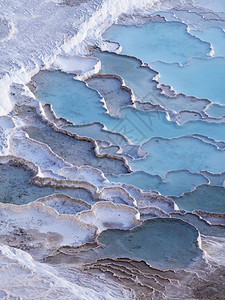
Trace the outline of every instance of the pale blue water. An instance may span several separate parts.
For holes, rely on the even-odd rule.
[[[166,218],[162,219],[155,219],[144,222],[143,225],[130,231],[122,230],[107,230],[101,233],[97,240],[105,246],[99,248],[91,253],[87,253],[87,257],[89,254],[94,259],[112,257],[110,258],[121,257],[129,257],[138,260],[146,260],[151,266],[161,267],[164,269],[174,269],[187,267],[191,262],[202,254],[201,250],[197,247],[197,232],[195,228],[189,224],[178,219],[169,219]]]
[[[107,177],[110,181],[130,184],[145,190],[156,190],[163,195],[171,197],[180,209],[190,212],[196,209],[219,213],[225,213],[224,189],[223,184],[224,179],[225,153],[225,123],[209,122],[200,120],[190,121],[180,125],[168,120],[166,112],[149,110],[151,104],[160,105],[170,112],[192,111],[193,114],[205,110],[212,117],[218,118],[225,115],[225,107],[218,104],[225,104],[225,57],[207,57],[210,50],[209,43],[213,45],[216,56],[224,55],[225,51],[223,30],[216,28],[208,28],[192,31],[197,37],[188,34],[186,24],[175,22],[154,22],[139,27],[113,26],[106,31],[104,37],[122,44],[122,53],[136,56],[137,58],[97,51],[93,54],[100,59],[102,68],[100,74],[114,74],[120,76],[133,92],[137,101],[141,102],[143,111],[130,106],[129,93],[120,89],[120,80],[113,78],[95,78],[87,81],[90,87],[84,82],[74,80],[73,76],[60,72],[42,71],[33,78],[37,85],[36,97],[44,104],[50,103],[58,117],[65,117],[76,125],[63,128],[79,135],[109,142],[114,146],[107,149],[100,149],[100,153],[111,153],[121,155],[123,149],[136,155],[126,157],[133,173],[112,175],[116,170],[107,170]],[[210,226],[193,214],[182,216],[178,213],[169,218],[149,220],[137,228],[129,231],[121,230],[107,230],[101,233],[98,240],[105,245],[83,255],[95,260],[99,258],[114,257],[128,257],[140,260],[144,259],[153,266],[165,268],[185,268],[202,254],[197,244],[198,228],[202,235],[223,236],[224,230]],[[161,94],[154,79],[157,73],[142,65],[138,58],[148,63],[161,74],[159,81],[164,84],[170,84],[178,92],[186,94],[172,97]],[[127,140],[117,133],[124,134],[133,144],[141,145],[142,153],[137,146],[127,145]],[[98,92],[104,96],[108,113]],[[193,12],[193,20],[199,21],[199,16]],[[207,107],[209,100],[216,103]],[[106,132],[103,128],[113,131],[114,133]],[[218,7],[223,4],[217,1]],[[135,191],[130,189],[136,198]],[[180,16],[185,13],[178,11]],[[148,102],[146,107],[144,102]]]
[[[132,143],[140,144],[154,136],[170,138],[190,134],[198,134],[205,135],[216,140],[220,140],[225,141],[225,123],[209,123],[200,120],[187,122],[181,126],[167,120],[165,112],[153,111],[141,111],[130,107],[121,109],[121,118],[111,117],[106,111],[101,101],[101,98],[97,92],[89,88],[82,82],[74,80],[72,76],[61,72],[55,72],[43,71],[34,77],[34,81],[37,83],[38,89],[35,96],[43,103],[48,103],[52,104],[54,111],[58,117],[63,117],[70,120],[75,124],[87,124],[93,122],[101,122],[110,130],[124,134]]]
[[[205,135],[216,140],[225,141],[225,123],[209,123],[205,121],[200,120],[196,121],[191,121],[187,122],[182,125],[178,125],[177,123],[166,120],[166,114],[163,112],[155,112],[139,111],[132,108],[122,109],[121,113],[123,117],[123,122],[121,122],[119,128],[121,133],[123,133],[129,137],[133,141],[136,139],[143,142],[149,138],[154,137],[168,137],[166,138],[178,137],[184,135],[196,134]],[[121,124],[123,124],[123,128],[120,128]],[[134,126],[137,125],[137,128]]]
[[[73,76],[59,71],[52,72],[48,71],[44,71],[38,73],[34,78],[38,83],[38,89],[36,93],[36,96],[43,104],[48,103],[52,104],[55,112],[58,117],[62,117],[66,118],[72,121],[76,124],[82,124],[103,120],[107,117],[106,110],[103,106],[103,102],[100,102],[101,98],[97,92],[87,87],[86,83],[73,79]]]
[[[174,139],[166,139],[154,138],[143,145],[142,149],[150,153],[144,158],[145,159],[130,161],[130,164],[133,170],[138,171],[144,171],[154,175],[158,175],[162,176],[168,171],[186,169],[195,173],[203,170],[207,170],[213,173],[219,173],[224,171],[225,157],[225,151],[217,149],[217,147],[193,137],[182,137]]]
[[[7,165],[0,165],[0,202],[6,203],[10,203],[18,205],[27,204],[40,198],[56,193],[65,194],[75,198],[81,199],[89,203],[94,203],[94,199],[91,193],[86,190],[81,188],[76,189],[68,188],[59,188],[48,186],[41,187],[30,183],[33,176],[29,171],[19,166]]]
[[[208,115],[213,118],[220,118],[224,116],[225,116],[225,105],[213,104],[212,104],[205,110]]]
[[[117,74],[123,78],[127,86],[131,88],[137,98],[137,100],[142,101],[146,96],[147,92],[154,91],[155,86],[155,82],[152,82],[153,77],[158,73],[146,67],[141,66],[141,62],[137,59],[125,56],[113,54],[113,53],[94,51],[94,55],[101,60],[101,67],[100,74]]]
[[[207,28],[203,30],[192,30],[190,33],[195,36],[199,38],[203,41],[206,41],[212,44],[213,48],[215,52],[214,56],[225,56],[225,33],[221,28],[213,27],[211,28]]]
[[[187,28],[185,24],[174,22],[152,22],[139,27],[135,26],[127,26],[115,25],[106,30],[103,36],[105,39],[118,42],[122,45],[122,53],[140,58],[144,62],[149,63],[155,61],[162,61],[170,63],[173,62],[177,62],[183,64],[188,62],[191,57],[200,56],[206,56],[210,52],[209,43],[203,42],[187,33]]]
[[[219,12],[224,12],[225,14],[225,2],[222,0],[214,0],[213,2],[208,0],[209,1],[205,1],[204,6],[205,7],[214,11]],[[196,3],[199,1],[195,0]]]
[[[101,74],[116,74],[122,77],[129,88],[131,88],[137,100],[141,102],[150,102],[164,107],[167,109],[177,111],[188,110],[200,112],[209,104],[209,101],[197,99],[181,95],[172,98],[164,95],[156,88],[156,82],[151,80],[156,76],[156,72],[146,67],[141,66],[140,61],[134,58],[129,57],[121,55],[117,55],[112,53],[94,51],[95,56],[101,60]]]
[[[210,181],[210,185],[215,186],[223,186],[223,184],[225,180],[225,172],[217,174],[214,174],[207,171],[201,172],[203,175],[207,177]]]
[[[186,65],[182,67],[177,64],[169,64],[157,62],[151,64],[152,67],[160,72],[161,76],[159,80],[161,83],[172,85],[176,92],[180,92],[189,95],[195,96],[201,98],[206,98],[214,102],[225,104],[225,80],[224,82],[225,74],[225,58],[219,57],[214,58],[210,58],[206,59],[198,58],[191,60],[190,64]]]
[[[138,187],[144,190],[155,190],[159,191],[162,195],[169,196],[178,196],[186,192],[193,190],[196,186],[209,183],[209,181],[203,175],[199,174],[194,174],[189,172],[185,170],[170,172],[166,174],[165,178],[162,178],[157,175],[153,175],[140,171],[129,174],[113,175],[108,175],[107,177],[110,181],[115,182],[120,182],[133,185]]]
[[[103,129],[104,126],[102,124],[94,123],[95,124],[90,124],[81,126],[77,125],[71,126],[66,126],[62,128],[72,133],[74,133],[80,136],[81,137],[89,137],[98,140],[106,141],[114,145],[123,146],[127,144],[127,140],[121,135],[104,130]]]
[[[208,236],[213,236],[224,237],[225,231],[225,227],[223,226],[219,226],[213,225],[215,226],[210,226],[207,222],[197,216],[190,213],[188,213],[184,215],[182,215],[178,213],[173,213],[172,216],[179,219],[183,220],[195,226],[199,230],[201,234]]]
[[[217,186],[203,185],[198,187],[197,186],[196,190],[191,193],[187,193],[180,197],[172,197],[172,198],[180,208],[189,211],[197,210],[201,210],[218,213],[225,213],[225,188],[223,187]]]

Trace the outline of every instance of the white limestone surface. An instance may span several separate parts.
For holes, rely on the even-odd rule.
[[[91,299],[95,300],[100,299],[133,299],[132,294],[127,291],[121,291],[121,287],[108,284],[104,281],[91,275],[91,277],[81,273],[77,270],[67,270],[65,265],[63,275],[62,277],[62,271],[54,267],[41,263],[35,261],[29,254],[24,251],[3,245],[0,245],[0,269],[1,273],[0,288],[0,299],[19,299],[28,300],[32,299],[75,300],[79,299],[82,300]]]
[[[35,74],[42,68],[48,68],[56,59],[57,55],[64,54],[70,54],[83,55],[87,53],[87,46],[92,45],[101,44],[101,33],[114,22],[121,13],[127,12],[135,7],[142,8],[146,8],[151,6],[159,0],[142,0],[137,2],[136,0],[107,0],[77,1],[57,1],[33,0],[32,2],[27,0],[20,1],[12,0],[13,1],[2,0],[0,3],[0,26],[1,30],[0,41],[1,45],[0,50],[0,63],[1,67],[0,80],[0,115],[4,115],[10,111],[15,103],[10,96],[10,87],[13,83],[26,83],[30,81],[31,77]],[[62,59],[58,59],[58,63],[61,65]],[[79,65],[72,67],[79,70]],[[83,60],[78,62],[78,64],[83,64]]]

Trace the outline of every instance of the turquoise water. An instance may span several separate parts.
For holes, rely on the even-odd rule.
[[[37,81],[38,85],[38,89],[36,93],[36,96],[43,104],[48,103],[52,104],[57,116],[66,118],[72,121],[76,124],[83,124],[92,122],[97,121],[100,119],[105,120],[103,119],[107,117],[106,110],[103,106],[103,102],[100,102],[101,98],[97,92],[87,87],[87,85],[83,82],[73,79],[73,76],[59,71],[52,72],[48,71],[39,72],[34,78],[34,81]]]
[[[205,111],[210,117],[215,118],[220,118],[224,116],[225,116],[225,105],[211,104]]]
[[[86,190],[81,188],[76,189],[68,188],[57,188],[49,186],[40,187],[36,185],[29,183],[33,176],[29,171],[19,166],[7,165],[0,165],[0,201],[4,203],[9,203],[19,205],[23,204],[27,204],[40,198],[50,195],[54,193],[59,193],[68,195],[74,198],[82,199],[89,203],[93,203],[94,199],[91,193]]]
[[[137,101],[144,102],[149,102],[153,104],[162,106],[169,110],[179,111],[188,110],[193,111],[200,112],[205,109],[206,105],[208,105],[209,101],[202,99],[197,99],[189,97],[182,95],[178,95],[172,98],[160,93],[160,91],[156,87],[157,83],[151,80],[156,76],[157,73],[147,67],[142,66],[139,60],[135,58],[129,57],[122,55],[118,55],[111,53],[95,51],[94,55],[101,60],[101,67],[100,74],[116,74],[120,76],[124,79],[126,85],[131,88],[135,96]]]
[[[190,171],[196,173],[202,170],[207,170],[213,173],[220,173],[224,171],[225,157],[225,151],[217,149],[217,147],[208,143],[204,142],[199,139],[191,137],[179,137],[181,138],[169,139],[154,138],[143,145],[142,149],[150,153],[143,159],[139,160],[131,160],[130,165],[134,171],[144,171],[154,175],[158,175],[162,176],[166,173],[173,170],[181,170],[185,169]]]
[[[217,225],[212,226],[207,223],[202,219],[197,216],[190,213],[188,213],[184,215],[182,215],[178,213],[173,213],[172,216],[179,219],[183,220],[195,226],[199,230],[201,234],[208,236],[213,236],[224,237],[225,231],[225,227],[223,226],[215,226]]]
[[[154,136],[170,138],[190,134],[198,134],[205,135],[216,140],[220,140],[225,141],[225,123],[209,123],[200,120],[187,122],[181,126],[167,120],[165,112],[155,111],[142,111],[129,107],[120,110],[121,118],[111,117],[106,111],[97,92],[89,88],[82,82],[74,80],[72,76],[61,72],[54,72],[44,71],[34,77],[34,80],[38,86],[36,96],[43,104],[48,103],[52,104],[54,110],[57,116],[66,118],[76,124],[87,124],[93,122],[101,122],[110,130],[121,133],[127,137],[133,143],[140,144]]]
[[[210,212],[221,213],[225,213],[225,201],[224,197],[225,193],[225,188],[223,187],[217,186],[203,185],[198,187],[197,186],[196,190],[190,193],[185,193],[183,196],[179,197],[172,197],[172,198],[179,207],[181,209],[188,211],[198,210],[202,210]]]
[[[72,133],[74,133],[80,136],[81,137],[88,137],[92,138],[96,140],[106,141],[114,145],[123,146],[127,144],[127,140],[121,135],[107,131],[103,130],[104,126],[101,124],[96,123],[94,124],[90,124],[81,126],[77,125],[71,126],[66,126],[62,128]]]
[[[209,123],[205,121],[197,120],[199,121],[191,121],[187,122],[182,125],[178,125],[177,123],[166,120],[166,114],[163,112],[154,112],[141,111],[130,108],[126,109],[122,109],[121,113],[123,117],[123,131],[121,128],[120,132],[126,135],[126,131],[129,132],[128,136],[133,142],[135,138],[143,142],[149,138],[157,136],[158,137],[165,137],[169,138],[182,136],[183,135],[196,134],[205,135],[216,140],[225,140],[225,123]],[[139,128],[135,128],[134,123]]]
[[[149,91],[153,91],[156,84],[152,80],[158,73],[146,67],[141,66],[141,62],[137,59],[126,56],[118,55],[112,53],[95,51],[94,54],[97,58],[101,60],[101,67],[100,74],[115,74],[121,76],[124,80],[127,86],[132,89],[137,99],[137,100],[141,101],[145,99]]]
[[[78,146],[71,147],[65,140],[61,150],[51,140],[52,132],[45,136],[35,130],[24,129],[31,137],[48,143],[53,151],[75,165],[87,164],[102,170],[109,181],[136,186],[144,191],[154,190],[172,199],[180,209],[188,211],[187,215],[172,214],[170,218],[157,218],[146,221],[139,227],[132,230],[106,230],[97,237],[102,246],[80,254],[92,261],[101,258],[128,257],[139,260],[144,260],[154,266],[166,269],[185,268],[202,254],[197,242],[198,228],[201,234],[212,236],[224,236],[224,231],[220,226],[212,227],[203,220],[190,213],[194,210],[201,210],[218,213],[225,213],[224,191],[225,141],[225,123],[198,119],[204,110],[210,117],[219,118],[225,115],[225,87],[224,83],[225,73],[225,57],[208,57],[211,42],[215,51],[215,56],[224,55],[224,32],[217,28],[208,28],[192,31],[195,37],[188,33],[186,24],[177,22],[153,22],[139,27],[114,25],[103,34],[106,39],[117,41],[122,45],[122,55],[96,51],[92,54],[101,61],[100,76],[95,76],[85,82],[75,80],[72,75],[61,72],[42,71],[33,78],[38,88],[34,95],[43,104],[50,103],[57,116],[71,120],[75,125],[63,127],[68,131],[100,141],[107,141],[98,149],[100,153],[126,155],[127,161],[133,172],[129,173],[122,168],[116,159],[113,163],[94,163],[82,148],[77,151]],[[143,206],[152,205],[162,208],[168,205],[164,197],[157,199],[130,186],[127,190],[136,199],[138,204]],[[55,191],[39,188],[27,184],[28,196],[22,196],[23,203],[40,195],[45,195]],[[154,79],[158,71],[162,74],[159,79],[160,83],[171,85],[179,94],[171,97],[162,93]],[[169,116],[179,116],[176,112],[185,112],[181,115],[196,117],[196,120],[190,120],[181,125],[169,120]],[[120,86],[123,81],[133,92],[136,102],[132,105],[129,91]],[[111,195],[114,201],[118,198],[120,203],[126,203],[118,195]],[[139,59],[150,64],[153,70],[142,64]],[[111,78],[109,74],[120,76]],[[128,54],[138,57],[127,57]],[[160,110],[159,105],[166,110]],[[158,105],[157,110],[152,107]],[[70,195],[71,191],[64,191]]]
[[[113,257],[111,258],[120,257],[129,257],[138,260],[146,260],[150,265],[160,267],[167,269],[169,268],[174,269],[187,267],[194,259],[201,255],[201,251],[197,245],[197,237],[198,235],[196,229],[188,223],[175,219],[164,219],[155,219],[144,222],[143,225],[130,231],[120,230],[107,230],[101,233],[98,239],[100,243],[104,244],[104,246],[99,248],[92,254],[95,259],[100,258]]]
[[[186,25],[178,22],[152,22],[139,27],[135,26],[127,26],[115,25],[106,30],[103,36],[105,39],[118,42],[122,45],[122,53],[140,58],[144,62],[149,63],[155,61],[162,61],[170,63],[173,62],[177,62],[183,64],[188,62],[191,57],[199,56],[204,57],[211,51],[208,43],[200,41],[200,40],[188,34]]]
[[[120,116],[120,110],[121,108],[131,104],[131,99],[130,101],[131,96],[129,92],[123,88],[122,87],[121,82],[116,78],[110,78],[105,76],[103,77],[94,77],[87,80],[88,86],[92,88],[97,90],[101,95],[103,97],[109,114],[116,117]]]
[[[199,30],[192,30],[191,33],[193,35],[201,39],[201,40],[209,42],[211,44],[212,44],[214,51],[215,51],[214,56],[225,56],[225,33],[221,28],[213,27],[211,28],[206,28],[206,29],[201,31]]]
[[[133,185],[138,187],[144,190],[155,190],[159,191],[162,195],[169,196],[178,196],[193,189],[197,186],[203,184],[207,184],[208,180],[204,176],[200,174],[195,174],[191,173],[186,170],[182,170],[180,171],[168,172],[164,178],[156,175],[155,176],[141,171],[128,174],[114,175],[108,175],[107,177],[110,181],[115,182],[120,182]]]
[[[189,95],[195,96],[201,98],[206,98],[214,102],[225,104],[225,86],[224,82],[225,74],[225,58],[219,57],[205,59],[199,58],[192,59],[190,63],[182,67],[177,64],[169,64],[158,62],[151,64],[153,68],[160,72],[161,76],[159,80],[162,83],[171,85],[176,91]]]

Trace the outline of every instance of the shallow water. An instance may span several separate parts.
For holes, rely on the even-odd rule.
[[[201,112],[205,108],[209,101],[203,99],[199,99],[188,97],[184,95],[178,95],[175,97],[168,97],[160,92],[156,87],[156,82],[151,80],[156,76],[156,72],[146,67],[142,66],[138,59],[121,55],[118,55],[111,53],[95,51],[94,55],[101,60],[101,67],[100,74],[116,74],[122,77],[129,88],[131,88],[137,100],[141,102],[149,102],[156,105],[159,105],[167,109],[177,111],[188,110],[192,111]]]
[[[185,221],[193,225],[194,226],[199,230],[201,234],[209,236],[214,236],[223,237],[225,233],[225,227],[223,226],[215,226],[217,225],[212,226],[207,223],[202,219],[195,215],[190,213],[183,215],[177,213],[173,213],[172,216],[175,218],[177,218]]]
[[[66,188],[57,188],[48,186],[40,187],[36,185],[29,183],[33,176],[29,171],[19,166],[15,166],[6,164],[8,165],[0,165],[0,201],[4,203],[8,203],[20,205],[27,204],[36,200],[39,198],[44,197],[50,195],[54,193],[58,194],[59,193],[68,195],[74,198],[81,199],[89,203],[93,203],[94,199],[90,192],[84,189],[80,188],[76,189]]]
[[[133,170],[138,171],[144,171],[154,175],[158,175],[162,176],[169,171],[186,169],[195,173],[203,170],[207,170],[213,173],[220,173],[224,171],[225,155],[225,151],[217,149],[216,147],[197,138],[189,137],[179,137],[181,138],[169,139],[154,138],[147,142],[142,147],[143,150],[150,153],[143,159],[129,162]]]
[[[215,118],[220,118],[224,116],[225,116],[225,106],[223,105],[215,104],[211,104],[205,111],[210,117]]]
[[[141,143],[152,137],[162,137],[167,138],[178,137],[184,135],[196,134],[208,136],[210,138],[220,141],[225,141],[225,123],[209,123],[205,121],[200,120],[187,122],[182,125],[178,125],[177,123],[166,120],[166,113],[158,111],[156,112],[148,112],[144,111],[136,110],[132,108],[121,109],[121,113],[123,117],[123,121],[119,124],[120,126],[114,127],[114,130],[120,129],[121,134],[122,133],[126,135],[126,131],[129,132],[128,137],[133,141],[137,138]],[[119,128],[123,126],[120,125],[124,125],[122,129]]]
[[[177,196],[190,191],[199,185],[208,183],[208,179],[206,179],[203,175],[199,174],[194,174],[187,171],[176,171],[167,173],[163,179],[159,176],[155,175],[156,176],[143,172],[139,171],[124,175],[108,175],[107,177],[110,181],[115,182],[120,182],[133,185],[147,191],[148,190],[155,190],[159,191],[162,195],[167,196],[173,196],[171,195]]]
[[[103,106],[100,95],[95,91],[87,87],[85,83],[77,80],[74,80],[73,76],[59,71],[49,72],[51,71],[44,71],[39,73],[32,79],[38,84],[38,88],[36,92],[36,98],[44,104],[48,103],[53,104],[55,113],[59,117],[63,116],[68,119],[72,121],[76,124],[83,124],[92,122],[97,121],[102,118],[103,119],[107,117],[106,110]]]
[[[141,226],[130,231],[120,230],[107,230],[101,233],[97,240],[105,246],[99,248],[94,251],[89,253],[91,259],[104,258],[129,257],[138,260],[144,260],[154,267],[160,267],[164,269],[172,269],[183,268],[190,264],[196,258],[201,255],[201,251],[197,245],[197,239],[198,235],[196,229],[189,224],[176,219],[157,219],[146,221]]]
[[[223,172],[219,174],[214,174],[207,171],[205,171],[201,172],[201,173],[210,180],[210,185],[221,186],[223,186],[223,184],[225,180],[225,172]]]
[[[161,83],[172,85],[176,92],[180,92],[189,95],[208,99],[213,102],[225,104],[225,99],[224,95],[225,91],[224,79],[225,75],[225,58],[219,57],[204,59],[200,58],[196,58],[192,59],[190,63],[182,67],[177,64],[167,64],[159,62],[153,63],[151,65],[153,68],[160,72],[161,76],[159,80]]]
[[[201,30],[193,30],[192,29],[191,34],[199,38],[203,41],[206,41],[212,44],[214,52],[214,56],[225,56],[225,33],[221,28],[213,27],[212,28],[208,28],[204,30],[200,31]]]
[[[74,79],[72,75],[61,72],[42,71],[33,78],[37,86],[36,97],[43,104],[51,104],[56,116],[66,118],[75,125],[62,126],[62,129],[82,137],[88,137],[97,141],[97,149],[100,154],[125,156],[133,172],[129,174],[123,161],[95,159],[87,146],[83,149],[77,140],[73,145],[70,137],[62,133],[55,133],[51,127],[44,134],[42,128],[27,126],[23,128],[31,137],[48,144],[55,153],[74,165],[87,164],[102,170],[111,183],[121,183],[120,187],[105,189],[98,195],[99,199],[118,203],[133,205],[139,210],[141,220],[147,220],[141,226],[131,230],[105,230],[98,236],[98,240],[102,245],[89,251],[80,251],[77,260],[93,263],[96,259],[126,257],[138,260],[144,260],[154,266],[165,269],[185,268],[200,258],[202,252],[198,244],[199,232],[203,235],[221,237],[223,233],[221,227],[211,227],[204,220],[193,214],[174,213],[178,208],[190,212],[197,210],[220,213],[225,213],[222,195],[224,188],[213,184],[223,184],[223,176],[225,160],[225,123],[200,119],[207,114],[218,117],[222,116],[221,106],[209,105],[210,101],[223,103],[222,97],[225,91],[222,85],[224,72],[224,59],[206,57],[210,50],[209,43],[214,38],[215,50],[220,54],[223,48],[222,44],[216,43],[216,38],[210,30],[205,31],[208,42],[203,42],[188,33],[186,25],[176,22],[154,22],[138,27],[113,26],[105,33],[105,37],[121,42],[123,49],[122,53],[137,56],[137,58],[94,50],[93,55],[101,61],[101,69],[99,73],[83,82]],[[117,228],[118,224],[105,222],[105,215],[90,213],[93,224],[101,224],[102,228]],[[140,58],[145,62],[152,62],[153,69],[141,64]],[[65,204],[65,211],[60,205],[60,211],[70,212],[70,205]],[[176,91],[184,94],[175,94],[172,88],[163,84],[171,84]],[[160,71],[161,75],[159,85],[156,71]],[[215,36],[222,33],[215,29]],[[58,208],[56,199],[52,204]],[[172,212],[172,218],[165,218]],[[204,33],[196,31],[196,36]],[[182,123],[177,125],[175,119]],[[60,138],[60,148],[57,142]],[[114,33],[119,36],[114,38]]]
[[[54,0],[40,2],[44,15],[31,3],[24,9],[9,8],[23,14],[1,21],[0,27],[11,25],[12,32],[5,41],[1,40],[3,52],[2,59],[7,58],[5,50],[12,54],[3,67],[3,85],[15,80],[8,91],[9,98],[15,106],[7,117],[0,117],[0,151],[9,156],[0,159],[0,242],[6,245],[0,248],[0,258],[3,265],[3,282],[0,289],[0,298],[34,298],[38,288],[43,298],[128,299],[224,299],[225,207],[224,203],[225,179],[225,123],[224,76],[225,62],[224,31],[225,25],[224,0],[155,1],[154,7],[150,7],[153,1],[114,1],[97,0],[92,1]],[[21,84],[39,69],[45,70],[37,74],[29,84],[30,92]],[[39,38],[32,33],[43,27],[46,39]],[[127,26],[113,25],[101,38],[101,30],[114,22]],[[28,55],[21,54],[24,41],[31,47]],[[12,277],[11,267],[16,273],[15,285],[6,280]],[[18,44],[20,55],[15,51],[7,47]],[[31,166],[37,172],[36,179],[30,169],[22,166]],[[116,43],[111,43],[104,38],[121,42],[121,47]],[[46,265],[50,260],[53,265],[51,271]],[[99,51],[118,51],[123,50],[120,54]],[[75,73],[80,76],[63,73],[58,70]],[[36,47],[32,51],[30,37]],[[27,14],[31,7],[36,14]],[[32,24],[28,27],[26,21],[27,16]],[[31,35],[27,35],[25,28],[30,28]],[[155,7],[165,11],[155,12]],[[215,121],[209,117],[222,118]],[[35,263],[39,259],[43,260],[41,264]],[[132,9],[134,2],[137,9]],[[73,288],[73,293],[66,293]]]
[[[141,62],[137,59],[122,55],[117,55],[112,53],[104,52],[94,51],[94,55],[101,60],[101,67],[100,74],[115,74],[121,76],[124,80],[127,86],[130,87],[139,101],[146,96],[146,89],[150,91],[155,88],[155,82],[152,82],[153,77],[158,73],[146,67],[141,66]],[[145,89],[143,88],[145,85]]]
[[[108,142],[114,145],[122,146],[127,144],[127,140],[122,135],[105,130],[103,130],[104,126],[102,124],[94,123],[95,124],[90,124],[79,126],[80,125],[68,126],[63,127],[63,129],[72,133],[74,133],[81,137],[89,137],[95,140],[107,141]]]
[[[162,61],[170,63],[172,62],[187,63],[191,57],[200,56],[205,56],[211,51],[208,43],[203,42],[187,33],[187,29],[186,25],[178,22],[152,22],[139,27],[135,26],[127,26],[115,25],[106,30],[103,36],[105,39],[118,42],[122,45],[122,53],[140,58],[144,62],[149,63],[155,61]]]
[[[179,207],[181,209],[188,211],[198,210],[202,210],[210,212],[221,213],[225,213],[225,203],[224,199],[225,195],[225,189],[224,187],[205,185],[204,185],[197,187],[193,192],[189,193],[185,193],[183,196],[179,197],[172,197],[172,198],[176,203]]]
[[[121,82],[118,80],[120,79],[107,77],[103,76],[105,77],[94,77],[87,80],[88,86],[98,91],[104,99],[106,103],[106,106],[107,110],[111,116],[115,116],[116,117],[120,116],[120,110],[121,108],[131,104],[131,99],[130,101],[131,96],[129,92],[128,91],[121,88]]]
[[[93,122],[101,122],[110,130],[121,133],[127,137],[131,142],[137,144],[142,143],[152,137],[156,136],[169,138],[176,137],[188,134],[198,134],[205,135],[216,140],[225,140],[225,123],[210,123],[200,120],[187,122],[181,126],[167,120],[164,112],[141,111],[131,107],[120,109],[121,118],[116,118],[109,115],[103,107],[100,96],[94,91],[86,86],[83,82],[75,81],[70,75],[60,72],[53,72],[45,71],[35,76],[34,80],[38,86],[36,96],[43,104],[48,103],[52,104],[54,110],[58,117],[64,117],[76,124],[85,124]],[[104,85],[100,90],[108,91],[109,87]]]
[[[91,141],[77,139],[77,138],[55,130],[49,125],[44,122],[34,109],[29,106],[24,107],[17,107],[15,113],[17,117],[23,117],[25,113],[30,121],[28,125],[22,128],[29,136],[29,137],[42,143],[46,144],[51,148],[54,153],[76,166],[89,165],[93,167],[101,170],[107,174],[110,169],[114,170],[115,174],[127,173],[127,169],[123,161],[119,161],[110,157],[102,157],[100,158],[96,156],[94,145]],[[116,141],[120,140],[116,134]],[[111,136],[109,133],[109,139]]]

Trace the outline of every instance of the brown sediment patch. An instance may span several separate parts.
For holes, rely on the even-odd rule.
[[[88,242],[94,242],[96,237],[96,227],[92,225],[88,225],[82,222],[72,215],[60,215],[53,209],[39,202],[35,202],[28,205],[23,205],[19,206],[10,204],[4,204],[0,203],[1,218],[0,239],[2,243],[15,247],[24,249],[38,257],[44,257],[52,251],[63,246],[79,246]]]
[[[153,268],[144,261],[137,261],[126,258],[108,259],[97,260],[95,263],[85,265],[84,270],[91,274],[95,274],[100,277],[106,277],[117,282],[119,282],[126,286],[130,287],[135,293],[137,299],[152,299],[148,294],[150,289],[158,292],[156,297],[153,299],[206,299],[204,300],[213,299],[224,299],[223,295],[225,289],[224,280],[225,268],[214,265],[216,266],[198,268],[195,270],[179,270],[173,271],[169,270],[165,271]],[[140,294],[139,288],[143,286],[149,288],[141,291],[144,293]]]
[[[205,274],[205,278],[197,278],[196,282],[192,282],[195,283],[191,287],[193,291],[193,293],[196,298],[196,299],[209,300],[213,299],[214,300],[218,300],[225,299],[224,292],[225,294],[225,286],[224,282],[225,276],[225,267],[223,266],[218,266],[218,268],[214,269],[207,274]]]
[[[68,256],[73,256],[78,254],[82,252],[86,252],[102,245],[97,242],[99,241],[94,241],[96,242],[92,242],[86,243],[80,246],[72,247],[66,246],[60,247],[56,250],[50,254],[49,255],[47,258],[53,257],[62,254]]]
[[[94,263],[85,265],[84,268],[88,273],[93,273],[99,276],[99,277],[103,276],[112,277],[110,278],[116,282],[119,282],[133,290],[136,296],[136,299],[164,299],[171,291],[174,296],[179,294],[180,290],[180,284],[179,280],[182,280],[182,277],[188,273],[184,271],[176,271],[176,273],[173,271],[162,271],[158,269],[154,269],[144,261],[138,261],[127,258],[118,258],[116,259],[104,259],[98,260]],[[186,294],[183,298],[178,299],[185,299]]]
[[[33,163],[22,158],[19,158],[12,155],[7,155],[9,156],[0,156],[0,165],[4,164],[8,164],[14,166],[19,166],[23,168],[28,170],[28,171],[32,173],[33,176],[37,175],[38,171],[38,166]]]
[[[101,271],[108,279],[111,279],[118,283],[122,284],[127,287],[133,290],[135,294],[135,299],[157,299],[155,295],[159,296],[161,293],[155,291],[150,285],[150,281],[147,286],[147,284],[143,284],[140,280],[137,279],[137,276],[133,276],[129,274],[124,270],[112,266],[108,266],[108,267],[103,266],[97,268],[96,267],[97,271]],[[96,274],[94,273],[95,269],[93,266],[92,273]]]

